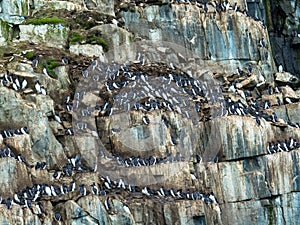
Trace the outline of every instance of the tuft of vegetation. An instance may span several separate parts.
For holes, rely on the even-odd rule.
[[[66,21],[66,20],[56,17],[51,17],[47,18],[41,17],[42,18],[32,19],[28,19],[26,22],[26,24],[40,25],[47,24],[52,24],[65,23]]]
[[[69,38],[69,43],[72,44],[78,43],[82,42],[83,38],[84,37],[80,34],[76,32],[73,32]]]
[[[75,18],[76,25],[77,24],[79,25],[81,29],[83,29],[87,30],[97,25],[95,22],[95,20],[88,17],[86,16],[88,15],[81,14],[79,15]]]
[[[53,78],[57,79],[58,77],[56,73],[55,73],[53,69],[57,67],[58,65],[58,64],[54,59],[50,58],[49,59],[48,58],[44,64],[44,66],[47,70],[49,75]]]
[[[30,52],[26,52],[25,57],[30,60],[33,60],[35,56],[33,52],[29,51]]]
[[[46,62],[49,68],[49,69],[53,69],[58,66],[58,64],[54,59],[50,58],[49,59],[48,58]]]
[[[129,38],[130,42],[134,42],[134,35],[130,35]]]
[[[86,42],[90,44],[97,44],[102,46],[104,51],[107,52],[109,49],[109,45],[107,41],[103,38],[102,37],[98,37],[94,34],[92,35],[87,37],[87,38]]]
[[[102,46],[105,52],[107,52],[109,50],[109,46],[108,42],[104,39],[100,37],[97,39],[97,44]]]
[[[268,214],[269,224],[267,225],[273,225],[273,213],[274,207],[272,203],[273,202],[269,202],[271,203],[269,207],[268,206],[269,216]]]

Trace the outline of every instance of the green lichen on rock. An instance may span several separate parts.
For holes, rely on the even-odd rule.
[[[66,23],[66,21],[67,20],[56,17],[52,17],[46,18],[43,17],[39,18],[34,18],[26,20],[26,24],[40,25],[47,24],[51,24]]]
[[[45,67],[47,69],[48,73],[52,78],[57,79],[58,77],[58,76],[54,71],[54,67],[55,69],[58,65],[58,63],[52,58],[48,58],[46,59],[45,59],[40,62],[39,62],[38,66],[42,71]]]
[[[86,30],[91,28],[95,26],[96,24],[94,20],[90,18],[87,18],[85,14],[79,14],[75,19],[76,24],[78,24],[79,25],[81,29],[85,29]]]
[[[269,28],[272,26],[272,19],[271,8],[270,1],[268,0],[264,0],[264,4],[266,16],[266,23]]]
[[[5,21],[0,18],[0,30],[1,28],[0,34],[0,38],[1,36],[7,40],[9,36],[9,30],[10,26],[9,28],[9,23]]]
[[[273,225],[273,210],[274,208],[272,202],[271,202],[269,207],[268,208],[269,213],[268,211],[268,213],[269,225]]]
[[[83,36],[80,34],[76,32],[75,32],[71,33],[71,34],[69,38],[69,44],[74,44],[79,43],[83,41]]]
[[[35,56],[33,52],[29,51],[27,53],[26,51],[25,57],[30,60],[34,60],[33,59]]]
[[[106,53],[109,49],[109,45],[107,41],[101,37],[91,36],[93,37],[88,37],[86,42],[90,44],[97,44],[102,46],[104,51],[106,51]]]
[[[104,51],[107,52],[109,49],[109,45],[108,41],[106,41],[103,37],[99,36],[102,35],[98,32],[91,32],[91,33],[87,35],[86,39],[86,43],[91,44],[95,44],[100,45],[102,46]]]
[[[50,58],[46,60],[46,62],[45,66],[48,71],[49,75],[53,78],[57,79],[58,77],[56,73],[55,73],[53,69],[58,66],[58,64],[54,59]]]

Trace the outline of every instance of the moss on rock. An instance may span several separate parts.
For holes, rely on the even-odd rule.
[[[79,43],[83,41],[83,37],[80,33],[74,32],[69,36],[69,44],[74,44]]]
[[[34,18],[26,20],[26,24],[40,25],[47,24],[52,24],[65,23],[66,21],[67,20],[56,17],[52,17],[46,18],[43,17],[39,18]]]

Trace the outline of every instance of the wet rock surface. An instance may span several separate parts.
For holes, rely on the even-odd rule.
[[[0,224],[297,224],[300,219],[300,177],[299,71],[297,64],[299,5],[296,1],[235,1],[229,3],[169,1],[25,1],[13,1],[1,0],[0,5],[0,173]],[[182,52],[172,52],[172,46],[144,48],[152,53],[147,55],[140,49],[127,66],[115,63],[109,68],[104,62],[112,57],[118,62],[123,60],[139,40],[156,40],[175,43],[189,50],[194,57],[188,57]],[[184,62],[197,64],[191,69],[185,66]],[[270,13],[277,13],[279,17],[270,17]],[[169,56],[173,64],[168,64]]]

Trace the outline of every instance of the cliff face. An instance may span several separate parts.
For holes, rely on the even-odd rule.
[[[0,52],[1,56],[0,91],[0,196],[0,224],[297,224],[300,219],[300,168],[299,59],[299,1],[230,1],[228,6],[213,2],[185,3],[181,1],[113,1],[1,0],[0,5]],[[160,41],[164,46],[150,46],[146,44],[136,45],[140,40]],[[131,57],[137,59],[129,66],[117,66]],[[111,57],[116,61],[108,66],[104,62]],[[181,71],[185,64],[193,67]]]
[[[300,8],[299,1],[247,1],[250,6],[249,9],[250,14],[257,17],[262,20],[266,22],[268,29],[273,51],[273,55],[275,62],[278,66],[281,64],[284,66],[285,70],[289,71],[293,73],[299,77],[300,72],[299,55],[299,35],[300,31],[299,22]]]

